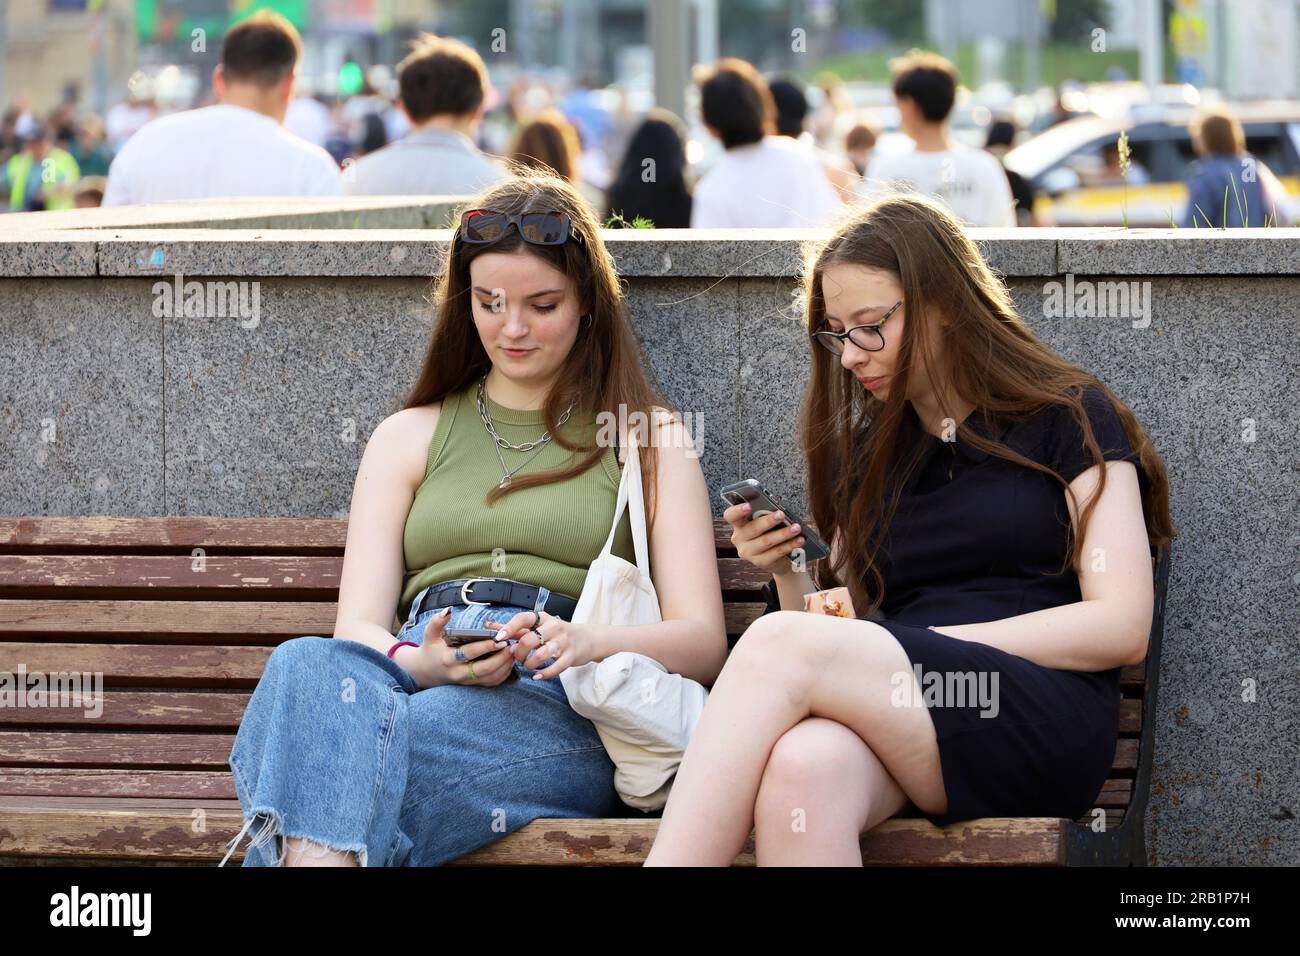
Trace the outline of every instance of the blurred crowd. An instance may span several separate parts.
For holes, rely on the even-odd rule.
[[[696,70],[697,122],[713,146],[708,157],[697,155],[684,119],[657,107],[637,115],[624,104],[614,109],[581,84],[564,91],[522,75],[498,95],[478,52],[460,41],[424,33],[398,65],[391,91],[366,83],[354,97],[296,96],[295,79],[303,47],[295,28],[280,15],[264,11],[234,27],[225,37],[209,100],[191,109],[165,113],[142,86],[101,118],[69,102],[44,117],[18,102],[5,111],[0,126],[0,209],[27,211],[235,196],[358,195],[468,195],[522,167],[546,167],[575,184],[607,225],[635,227],[819,227],[862,198],[905,188],[935,196],[970,226],[1036,225],[1033,187],[1001,162],[1019,133],[1013,121],[995,116],[982,149],[954,141],[948,126],[960,82],[954,65],[939,55],[916,50],[894,62],[891,87],[906,148],[876,149],[881,130],[866,111],[852,111],[832,77],[824,78],[814,107],[801,84],[787,77],[766,78],[746,61],[730,58]],[[1196,201],[1238,174],[1248,156],[1240,125],[1222,109],[1206,111],[1194,125],[1198,162],[1189,181],[1188,225],[1259,225],[1270,185],[1268,174],[1240,182],[1251,217],[1224,207],[1221,221],[1197,221]],[[1128,183],[1143,182],[1141,166],[1120,157],[1118,148],[1107,156],[1107,167]]]

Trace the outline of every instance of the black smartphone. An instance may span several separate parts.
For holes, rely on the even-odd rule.
[[[486,639],[496,639],[500,631],[486,628],[469,628],[447,627],[443,631],[444,641],[448,646],[457,647]]]
[[[748,502],[752,507],[751,520],[776,511],[782,512],[785,517],[782,523],[786,526],[797,523],[800,527],[800,534],[806,539],[802,548],[805,563],[809,563],[830,557],[830,546],[789,510],[778,505],[757,479],[748,478],[726,486],[719,493],[722,499],[730,505],[736,505]],[[791,556],[797,554],[798,548]]]
[[[448,627],[443,630],[444,641],[448,646],[457,647],[487,639],[498,640],[500,632],[494,629]],[[518,673],[512,664],[509,675],[504,679],[508,682],[518,680]],[[478,658],[471,659],[476,661],[481,658],[485,658],[498,651],[490,650]]]

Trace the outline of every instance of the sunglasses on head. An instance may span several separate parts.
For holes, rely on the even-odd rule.
[[[458,232],[462,241],[477,244],[492,243],[503,237],[511,225],[515,226],[521,238],[528,243],[547,246],[561,245],[571,237],[578,239],[577,234],[571,232],[569,217],[559,212],[531,212],[511,215],[491,210],[477,209],[467,211],[462,215]]]

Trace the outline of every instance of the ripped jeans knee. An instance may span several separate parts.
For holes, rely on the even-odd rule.
[[[273,809],[255,811],[248,816],[243,826],[229,844],[229,848],[218,866],[224,866],[243,835],[260,820],[262,825],[252,835],[246,849],[246,856],[252,852],[269,846],[277,849],[272,866],[285,866],[288,854],[287,838],[299,840],[298,858],[314,859],[329,853],[354,853],[359,867],[367,866],[368,852],[366,847],[334,847],[304,835],[283,834],[283,822],[279,813]]]

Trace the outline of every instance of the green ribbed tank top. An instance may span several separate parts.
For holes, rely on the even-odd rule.
[[[489,507],[483,497],[503,479],[500,460],[476,405],[477,382],[444,398],[429,449],[424,480],[418,488],[405,523],[403,545],[406,570],[397,613],[404,622],[415,597],[429,584],[470,577],[505,577],[538,585],[576,598],[580,595],[590,565],[603,547],[613,519],[621,470],[614,447],[608,447],[596,466],[567,481],[514,491]],[[544,411],[511,409],[484,396],[497,433],[514,444],[534,440],[545,431]],[[579,456],[551,441],[514,478],[568,465]],[[564,435],[590,443],[598,430],[594,415],[580,419],[578,408],[562,428]],[[629,513],[625,510],[612,545],[612,552],[635,564]],[[537,449],[523,452],[502,448],[507,468],[514,469]]]

